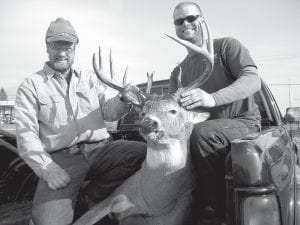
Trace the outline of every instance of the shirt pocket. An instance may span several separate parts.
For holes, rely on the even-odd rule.
[[[67,111],[65,105],[65,100],[63,97],[59,96],[47,96],[45,97],[41,97],[39,100],[40,109],[39,114],[39,120],[45,123],[60,123],[64,121],[67,121]]]

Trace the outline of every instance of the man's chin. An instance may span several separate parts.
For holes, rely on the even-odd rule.
[[[65,63],[54,63],[54,65],[53,66],[56,71],[63,72],[67,71],[70,67]]]

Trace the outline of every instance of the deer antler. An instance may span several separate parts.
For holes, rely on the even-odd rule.
[[[99,52],[98,50],[99,58],[99,69],[96,62],[96,56],[94,52],[93,57],[93,68],[96,74],[100,80],[108,86],[112,88],[121,92],[125,91],[124,90],[124,88],[120,86],[115,84],[107,79],[104,74],[103,72],[102,65],[101,49],[99,46]],[[110,60],[111,70],[110,69],[112,79],[114,79],[114,75],[112,67],[112,60]],[[111,57],[111,54],[110,55]]]
[[[204,56],[205,58],[204,63],[205,61],[206,66],[204,71],[202,75],[194,81],[188,86],[183,89],[184,91],[193,89],[200,86],[201,85],[208,79],[212,71],[214,62],[214,57],[213,42],[208,25],[204,19],[203,17],[201,20],[204,24],[206,29],[202,29],[204,28],[201,22],[200,23],[201,28],[203,32],[202,33],[202,41],[203,39],[201,46],[198,46],[188,41],[183,40],[176,37],[171,36],[167,34],[165,35],[182,45],[192,50],[193,51],[198,53]],[[204,30],[208,31],[207,32],[207,41],[208,42],[204,41]],[[179,67],[180,71],[179,72],[181,77],[181,67]],[[181,86],[181,82],[177,86]]]
[[[110,70],[111,80],[112,82],[116,82],[114,71],[112,55],[112,50],[110,49],[109,57],[110,65]],[[127,66],[124,73],[123,78],[123,80],[122,83],[124,87],[127,83],[127,78],[128,66]],[[100,57],[99,58],[100,60]]]
[[[147,72],[147,83],[146,94],[149,95],[150,95],[152,84],[153,80],[153,76],[154,72],[151,73],[151,74]]]
[[[181,82],[182,72],[182,68],[179,64],[178,66],[179,68],[179,72],[177,78],[177,82],[178,88],[182,89],[183,87]]]
[[[113,65],[112,54],[110,50],[110,60],[109,58],[110,65],[110,69],[111,81],[107,79],[103,72],[102,65],[101,49],[99,46],[99,66],[98,68],[96,60],[96,56],[97,55],[93,54],[93,67],[96,74],[99,79],[108,86],[122,93],[127,93],[127,97],[132,103],[133,104],[141,108],[143,106],[146,99],[147,98],[144,93],[139,90],[138,88],[134,87],[129,90],[131,91],[126,90],[126,92],[124,87],[126,84],[126,80],[128,68],[127,66],[123,77],[123,86],[120,86],[114,83],[115,79]]]

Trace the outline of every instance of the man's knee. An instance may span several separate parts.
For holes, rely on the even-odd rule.
[[[146,156],[146,150],[147,148],[145,143],[134,141],[118,140],[120,141],[116,141],[117,147],[118,145],[119,150],[117,150],[115,154],[111,156],[114,160],[115,164],[111,170],[107,172],[108,173],[104,176],[117,177],[126,177],[133,174],[135,172],[139,169]]]
[[[109,143],[106,149],[107,153],[93,165],[93,167],[88,176],[92,180],[86,188],[86,192],[90,199],[95,202],[102,200],[106,197],[120,185],[128,178],[140,169],[146,155],[146,144],[141,142],[120,140]]]
[[[139,166],[144,160],[146,156],[146,151],[147,147],[146,143],[134,141],[120,140],[116,140],[118,141],[114,141],[115,149],[116,147],[115,154],[110,155],[113,158],[119,158],[122,167],[135,167],[137,164],[138,168]],[[115,159],[116,163],[119,160]],[[120,157],[121,157],[123,158],[121,160]]]
[[[33,205],[32,214],[32,220],[34,225],[67,225],[72,223],[74,212],[72,205],[72,201],[70,200],[63,199],[59,200],[55,200],[47,202],[34,206]]]
[[[192,132],[190,140],[192,153],[195,154],[199,154],[204,157],[205,156],[210,153],[214,152],[215,151],[214,146],[216,145],[214,144],[219,142],[219,138],[217,136],[217,131],[213,129],[209,125],[206,120],[206,122],[198,124],[195,126]]]
[[[192,132],[191,137],[191,141],[205,140],[206,139],[209,132],[206,128],[205,126],[204,126],[199,125],[195,126]]]

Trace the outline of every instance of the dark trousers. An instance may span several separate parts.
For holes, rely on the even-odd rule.
[[[197,216],[206,206],[210,206],[216,210],[216,216],[222,219],[225,217],[226,194],[225,177],[225,158],[230,150],[230,144],[232,140],[241,138],[251,133],[259,131],[259,127],[254,124],[237,120],[225,119],[219,119],[215,120],[209,120],[195,125],[194,129],[191,136],[191,151],[192,161],[197,173],[197,186],[195,192],[193,208]]]

